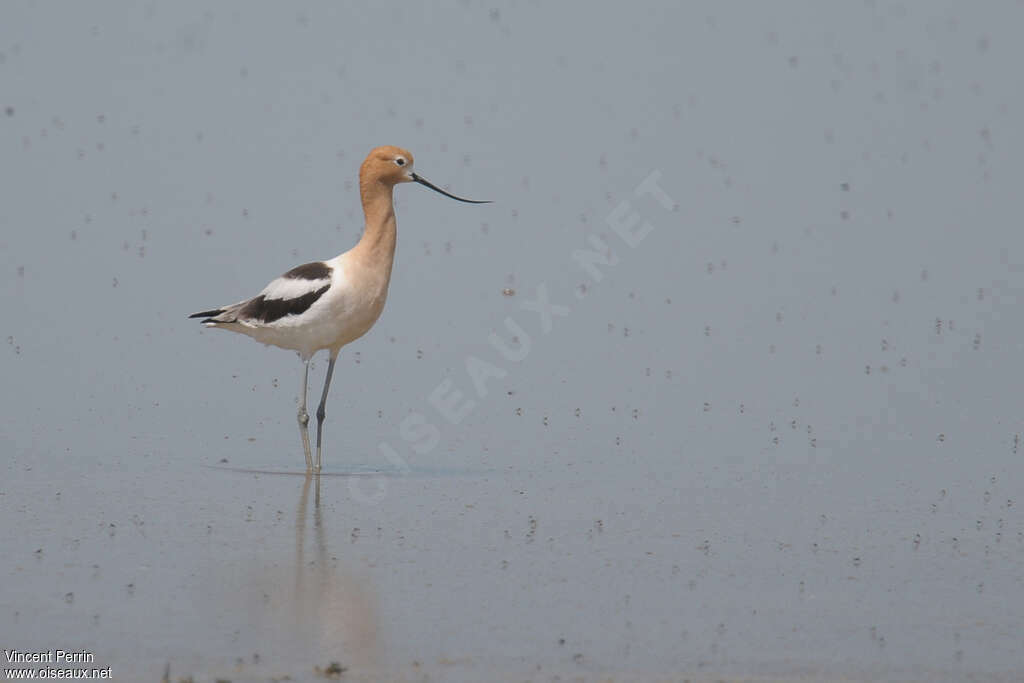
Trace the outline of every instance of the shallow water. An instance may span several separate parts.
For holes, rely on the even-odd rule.
[[[452,5],[429,13],[389,4],[356,15],[325,3],[280,8],[176,6],[12,6],[0,27],[0,184],[0,300],[4,312],[0,404],[0,642],[5,650],[86,650],[119,681],[320,680],[335,661],[349,680],[1020,680],[1024,625],[1024,448],[1018,368],[1023,350],[1024,243],[1017,213],[1022,154],[1019,7],[942,8],[879,2],[830,10],[785,5],[621,8]],[[248,297],[288,267],[351,247],[362,228],[354,172],[371,145],[405,144],[425,177],[459,194],[497,202],[470,208],[414,187],[398,188],[399,249],[387,309],[374,331],[341,354],[328,407],[324,476],[306,478],[294,414],[302,364],[293,355],[187,321],[187,313]],[[310,378],[315,403],[326,362]]]

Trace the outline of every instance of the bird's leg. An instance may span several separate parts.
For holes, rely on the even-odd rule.
[[[321,470],[322,460],[322,429],[326,413],[325,409],[327,397],[336,361],[336,356],[332,356],[329,361],[326,377],[321,400],[317,412],[318,425],[317,426],[317,446],[316,469],[317,473]]]
[[[297,417],[303,446],[307,472],[312,471],[312,461],[308,428],[309,416],[306,409],[307,397],[308,378],[310,359],[305,360],[305,367]]]

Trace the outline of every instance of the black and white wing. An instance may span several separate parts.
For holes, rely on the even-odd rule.
[[[269,325],[284,318],[302,315],[331,288],[333,268],[322,260],[305,264],[292,269],[268,284],[256,297],[225,307],[192,314],[189,318],[204,318],[201,322],[208,325],[234,323],[255,327]]]

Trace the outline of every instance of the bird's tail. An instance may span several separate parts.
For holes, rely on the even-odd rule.
[[[243,301],[232,305],[191,314],[188,318],[203,318],[200,322],[204,324],[227,323],[238,322],[238,312],[246,302]]]
[[[224,311],[224,309],[215,309],[211,310],[195,313],[188,316],[190,318],[212,318],[222,314]]]

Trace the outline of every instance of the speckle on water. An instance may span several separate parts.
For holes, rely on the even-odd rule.
[[[323,669],[323,675],[328,678],[339,678],[347,671],[347,667],[343,666],[338,661],[332,661],[327,667]]]

